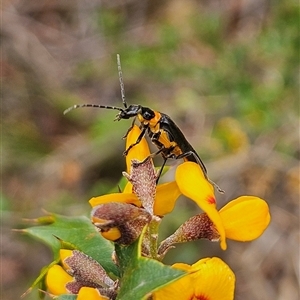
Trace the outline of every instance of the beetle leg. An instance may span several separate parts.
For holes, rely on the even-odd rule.
[[[157,185],[160,178],[163,170],[168,159],[169,158],[165,158],[164,156],[164,160],[162,165],[157,175],[156,184]]]
[[[126,156],[130,150],[131,148],[140,143],[140,142],[145,135],[146,133],[146,129],[147,131],[148,126],[144,126],[142,129],[141,133],[140,134],[135,143],[131,144],[123,153],[124,156]],[[130,130],[128,132],[132,129],[130,127]]]
[[[136,118],[137,117],[135,117],[132,122],[131,126],[130,126],[125,134],[125,135],[121,138],[126,139],[129,133],[132,129],[134,125]]]
[[[193,156],[198,164],[201,168],[203,172],[206,179],[208,179],[207,176],[207,170],[204,164],[200,158],[192,151],[188,151],[188,152],[183,153],[175,157],[175,159],[180,159],[185,158],[191,155]]]
[[[158,182],[161,176],[166,163],[169,158],[173,158],[174,154],[170,153],[173,151],[174,147],[167,148],[163,146],[158,151],[150,155],[152,158],[156,156],[161,153],[164,160],[162,165],[159,170],[157,175],[156,184],[158,184]],[[168,154],[165,153],[167,150]]]

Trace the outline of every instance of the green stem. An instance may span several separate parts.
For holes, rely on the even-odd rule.
[[[153,215],[152,219],[149,224],[148,227],[150,247],[150,255],[153,259],[157,259],[158,260],[157,248],[158,244],[158,231],[161,220],[161,218],[157,216]]]

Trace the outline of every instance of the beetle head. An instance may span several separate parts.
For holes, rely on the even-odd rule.
[[[130,106],[125,109],[124,109],[118,113],[115,120],[120,121],[118,120],[125,119],[129,119],[133,117],[136,117],[137,115],[142,113],[142,109],[141,105],[130,105]]]

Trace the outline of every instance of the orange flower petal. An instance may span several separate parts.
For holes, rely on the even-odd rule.
[[[64,263],[64,260],[69,257],[73,255],[73,251],[72,250],[64,249],[60,249],[59,254],[60,252],[60,256],[61,262],[65,270],[67,271],[69,270],[69,266]]]
[[[187,275],[172,283],[164,287],[153,294],[154,300],[159,300],[178,299],[179,295],[181,300],[199,299],[220,300],[233,300],[234,294],[235,276],[231,269],[219,258],[214,257],[212,258],[207,258],[199,260],[199,261],[191,266],[179,263],[171,267],[190,272]]]
[[[113,194],[109,194],[91,198],[89,201],[90,205],[93,207],[97,206],[98,205],[113,202],[120,202],[129,204],[133,204],[136,206],[141,207],[141,203],[139,199],[132,193],[111,193]]]
[[[154,214],[160,216],[161,216],[165,215],[169,213],[174,209],[175,203],[178,198],[181,194],[176,182],[174,181],[175,182],[170,182],[158,185],[156,191],[156,195],[154,205]]]
[[[62,267],[58,265],[53,265],[48,271],[46,277],[46,284],[49,292],[54,295],[68,294],[69,293],[67,289],[66,288],[66,284],[69,282],[73,281],[73,277],[68,274]]]
[[[192,278],[188,272],[186,275],[182,277],[178,280],[169,284],[153,293],[152,298],[153,296],[153,300],[168,300],[173,299],[188,300],[193,299],[194,291],[193,287],[194,287],[195,282],[192,282]],[[180,269],[182,268],[177,268]]]
[[[110,299],[104,296],[101,296],[99,292],[95,288],[87,287],[82,287],[79,292],[77,298],[77,300],[108,300]]]
[[[119,229],[116,227],[114,227],[112,228],[107,231],[105,231],[101,232],[101,235],[105,238],[109,240],[114,241],[120,238],[121,237],[121,233]]]
[[[179,187],[183,194],[195,201],[199,206],[204,203],[214,207],[216,207],[216,202],[214,194],[214,190],[212,184],[205,178],[201,169],[199,165],[193,162],[185,162],[179,165],[176,170],[176,181]]]
[[[121,192],[126,193],[132,193],[132,189],[133,187],[132,183],[128,181],[123,191]]]
[[[193,281],[198,283],[194,285],[195,289],[195,298],[198,299],[223,300],[233,300],[234,298],[235,276],[231,269],[220,259],[215,257],[203,259],[199,261],[191,267],[191,271],[196,272],[192,274]]]
[[[126,157],[126,160],[127,172],[130,172],[131,166],[131,160],[134,159],[141,161],[142,161],[150,155],[150,152],[148,144],[145,138],[143,137],[141,141],[136,145],[130,149]],[[127,151],[128,147],[136,142],[141,133],[140,129],[137,125],[133,125],[133,126],[129,132],[126,139],[126,149]]]
[[[202,171],[199,165],[195,163],[191,162],[185,162],[178,166],[176,172],[175,178],[178,186],[182,194],[196,202],[199,207],[205,212],[214,224],[216,228],[220,235],[220,239],[221,247],[224,251],[227,247],[224,227],[222,221],[216,208],[216,202],[213,187],[204,176]]]
[[[176,263],[171,266],[174,268],[178,269],[188,272],[192,271],[191,270],[191,265],[190,265],[183,263]]]
[[[226,236],[227,238],[239,241],[250,241],[259,237],[264,231],[267,227],[270,222],[271,217],[270,216],[268,204],[263,200],[257,197],[251,196],[243,196],[231,201],[220,210],[220,216],[224,225]]]

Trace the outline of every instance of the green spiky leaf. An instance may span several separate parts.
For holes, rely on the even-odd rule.
[[[165,265],[158,261],[153,259],[147,258],[141,256],[141,237],[139,240],[127,247],[116,246],[116,252],[121,270],[122,276],[120,284],[120,289],[118,295],[117,300],[134,299],[143,299],[154,291],[174,281],[187,274],[181,270],[177,270]]]
[[[53,252],[56,259],[59,255],[59,249],[64,245],[68,245],[68,248],[72,248],[77,249],[92,257],[94,259],[101,264],[108,274],[118,275],[118,270],[111,258],[114,248],[112,243],[102,237],[97,231],[88,218],[83,216],[77,217],[68,217],[55,214],[51,214],[38,220],[38,224],[42,224],[40,226],[36,226],[25,229],[22,231],[40,240],[49,246]]]

